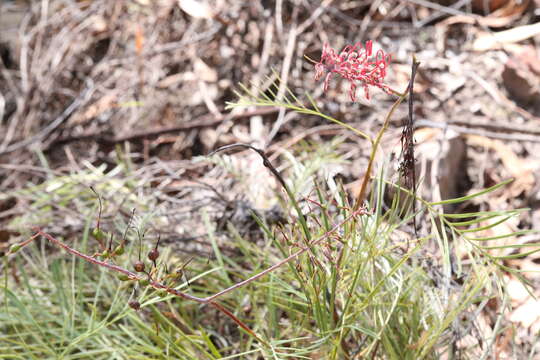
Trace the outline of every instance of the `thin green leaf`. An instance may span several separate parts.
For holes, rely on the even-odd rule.
[[[462,230],[457,230],[458,232],[462,234],[467,233],[471,233],[488,230],[493,228],[501,224],[506,222],[509,219],[515,216],[514,214],[503,218],[495,222],[487,224],[488,225]]]
[[[461,203],[467,201],[469,201],[475,198],[492,192],[508,184],[515,179],[508,179],[498,184],[473,194],[462,197],[451,199],[435,202],[430,202],[429,205],[431,206],[451,204]]]
[[[534,233],[538,232],[534,230],[521,230],[523,231],[518,231],[501,235],[494,236],[490,237],[474,238],[469,237],[465,237],[467,240],[477,242],[482,242],[495,240],[506,239],[506,238],[520,236],[533,233]]]

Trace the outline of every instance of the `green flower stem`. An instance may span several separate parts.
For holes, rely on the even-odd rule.
[[[354,210],[357,210],[362,204],[364,200],[367,190],[367,186],[370,179],[373,166],[378,148],[382,138],[388,127],[392,116],[397,108],[403,101],[407,96],[407,91],[404,91],[394,103],[391,108],[386,117],[384,123],[382,127],[379,131],[375,140],[375,141],[370,140],[372,143],[372,149],[366,172],[362,184],[360,191],[358,195],[354,206]],[[397,92],[394,93],[398,94]]]

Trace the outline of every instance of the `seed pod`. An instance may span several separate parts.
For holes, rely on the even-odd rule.
[[[141,305],[140,304],[138,301],[134,300],[130,301],[129,301],[128,305],[133,309],[137,311],[139,310]]]
[[[108,259],[110,256],[110,254],[108,250],[106,250],[102,252],[101,257],[104,259]]]
[[[148,257],[151,261],[155,261],[159,256],[160,254],[158,249],[156,248],[155,248],[148,253]]]
[[[137,261],[134,265],[134,268],[136,272],[144,272],[145,270],[145,263],[141,261]]]
[[[167,292],[165,289],[159,289],[158,291],[157,289],[157,294],[158,296],[163,298],[163,297],[167,296],[168,293]]]
[[[125,250],[123,246],[119,245],[114,251],[114,255],[120,255],[124,254]]]
[[[98,228],[94,228],[91,233],[91,234],[96,240],[101,241],[107,238],[107,234],[105,232]]]
[[[10,248],[9,252],[11,253],[9,254],[13,254],[15,253],[21,249],[21,245],[19,244],[13,244]]]
[[[149,280],[145,278],[144,278],[140,280],[139,281],[140,286],[148,286],[149,284]]]
[[[122,281],[126,281],[130,280],[129,276],[125,274],[119,274],[118,277],[119,280]]]

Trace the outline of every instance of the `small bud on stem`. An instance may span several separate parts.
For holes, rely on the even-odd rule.
[[[148,257],[151,261],[155,262],[157,258],[158,258],[160,254],[158,249],[156,248],[155,248],[148,253]]]
[[[13,244],[10,248],[9,253],[12,254],[13,254],[20,250],[22,246],[20,245],[22,244]]]
[[[134,265],[134,270],[137,272],[144,272],[145,270],[145,263],[141,261],[137,261]]]
[[[132,301],[129,301],[128,305],[133,309],[137,311],[140,310],[141,305],[140,302],[139,302],[135,300],[130,300]]]
[[[125,248],[121,245],[120,245],[116,247],[113,253],[115,254],[113,255],[120,255],[124,254],[125,250]]]

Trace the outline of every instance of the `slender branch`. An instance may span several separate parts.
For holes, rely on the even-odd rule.
[[[232,313],[227,309],[220,304],[215,302],[210,302],[210,306],[211,305],[217,309],[222,312],[230,318],[239,326],[246,331],[256,339],[267,346],[270,346],[267,342],[258,337],[255,333]]]

